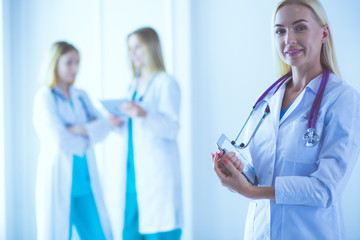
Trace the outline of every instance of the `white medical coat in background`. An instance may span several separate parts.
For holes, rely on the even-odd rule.
[[[182,227],[182,196],[179,153],[177,139],[179,128],[180,92],[177,82],[164,72],[156,74],[142,92],[137,93],[135,101],[148,112],[146,118],[132,118],[135,176],[139,215],[139,233],[147,234],[168,231]],[[122,155],[120,159],[109,159],[105,171],[108,179],[106,187],[107,191],[106,196],[115,239],[122,239],[124,219],[126,184],[126,174],[128,146],[128,122],[125,118],[125,122],[119,129],[121,140],[118,145]],[[136,88],[135,79],[130,86],[128,98],[130,101]]]
[[[270,107],[270,113],[259,129],[249,147],[250,153],[259,182],[259,186],[275,186],[275,195],[276,201],[264,200],[251,200],[249,206],[244,239],[304,240],[333,239],[335,240],[345,239],[341,195],[359,156],[360,146],[360,129],[359,125],[360,113],[360,98],[359,93],[331,73],[324,93],[316,123],[316,132],[320,137],[320,141],[313,147],[306,147],[303,137],[307,129],[307,118],[319,87],[322,78],[322,74],[311,81],[308,85],[292,104],[280,121],[279,119],[286,83],[275,93],[271,91],[266,98]]]
[[[60,88],[54,87],[55,95],[49,87],[43,87],[37,93],[35,97],[34,110],[34,125],[40,139],[40,152],[36,183],[36,208],[37,230],[38,239],[44,240],[69,239],[70,219],[70,207],[72,180],[73,155],[81,156],[86,155],[90,178],[91,186],[99,215],[103,231],[107,239],[112,239],[110,223],[103,199],[103,195],[98,174],[93,147],[94,144],[104,139],[109,132],[110,128],[107,122],[93,106],[88,96],[84,91],[70,87],[70,94],[73,103],[73,108],[65,98]],[[80,124],[84,124],[88,134],[87,138],[79,135],[75,135],[69,132],[66,127],[67,124],[73,125]],[[86,109],[89,114],[97,118],[95,121],[88,122],[87,118]]]

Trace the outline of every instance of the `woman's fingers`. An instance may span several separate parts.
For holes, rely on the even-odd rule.
[[[244,166],[241,160],[239,159],[238,158],[234,152],[228,152],[230,153],[226,153],[228,154],[224,156],[227,156],[230,161],[234,166],[237,170],[241,172],[242,171]]]
[[[244,167],[244,165],[242,161],[240,159],[240,164],[238,168],[237,168],[241,173],[243,171]]]
[[[219,161],[214,159],[214,163],[213,167],[215,172],[221,181],[222,181],[223,178],[226,177],[226,176],[219,167]]]
[[[215,161],[219,161],[217,160],[221,157],[220,156],[219,154],[221,154],[217,152],[214,154],[215,153],[211,153],[213,163],[213,165]]]
[[[232,172],[227,168],[226,163],[229,162],[230,162],[232,167],[237,171],[241,172],[242,171],[244,166],[240,159],[239,160],[234,152],[228,152],[226,153],[222,151],[221,151],[214,154],[213,153],[211,154],[214,167],[215,167],[215,163],[217,163],[216,166],[217,170],[221,172],[223,177],[224,175],[225,177],[233,175],[232,174]]]
[[[229,161],[225,158],[222,159],[218,161],[218,166],[222,172],[225,176],[230,176],[231,174],[227,168],[226,168],[224,164],[226,164],[223,162],[227,161]]]
[[[122,125],[122,118],[117,116],[115,116],[111,114],[108,117],[108,122],[110,126],[118,126]]]
[[[119,110],[125,113],[131,117],[145,117],[147,113],[141,106],[137,104],[133,101],[125,103],[124,103],[119,106],[118,105]]]
[[[224,164],[225,168],[229,171],[231,175],[235,175],[239,173],[238,171],[232,163],[232,162],[229,161],[225,161]]]
[[[222,185],[227,187],[243,195],[248,194],[249,184],[250,184],[241,172],[244,168],[244,164],[236,157],[235,153],[231,152],[225,153],[220,153],[212,154],[213,165],[215,172],[219,178]]]

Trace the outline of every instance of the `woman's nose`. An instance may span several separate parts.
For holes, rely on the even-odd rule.
[[[286,34],[285,39],[285,44],[292,44],[297,42],[295,35],[290,31],[289,30]]]
[[[73,64],[71,67],[71,71],[76,74],[78,70],[78,64]]]
[[[134,49],[131,49],[130,52],[130,57],[133,58],[134,58],[135,54],[136,54]]]

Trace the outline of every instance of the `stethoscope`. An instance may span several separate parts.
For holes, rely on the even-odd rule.
[[[309,114],[308,117],[307,129],[303,137],[303,141],[304,140],[307,147],[313,147],[319,142],[320,138],[316,133],[316,121],[322,99],[330,74],[329,69],[324,69],[322,79],[317,93]],[[292,76],[291,71],[286,74],[280,78],[267,89],[260,97],[256,102],[250,114],[245,123],[241,129],[235,140],[231,142],[236,148],[243,149],[247,147],[259,128],[261,124],[269,113],[270,113],[270,109],[269,105],[267,105],[262,116],[256,126],[248,141],[245,143],[241,143],[238,145],[236,145],[236,142],[243,131],[249,120],[253,115],[256,110],[258,110],[258,106],[265,102],[264,98],[271,90],[277,86],[274,92],[274,95],[283,84],[285,80]]]
[[[137,102],[142,102],[144,98],[144,97],[147,93],[149,90],[149,88],[156,76],[156,73],[153,73],[150,77],[150,78],[147,84],[146,83],[146,87],[145,89],[140,97],[137,97]],[[141,73],[139,72],[137,72],[135,76],[135,89],[132,94],[133,96],[136,91],[137,85],[138,87],[139,80]]]
[[[91,115],[86,103],[85,103],[84,99],[80,96],[78,96],[79,101],[80,101],[83,108],[85,112],[87,121],[88,122],[92,120],[96,119],[96,117],[92,115]],[[68,99],[60,93],[55,90],[56,89],[51,89],[51,91],[54,97],[55,103],[58,104],[58,99],[56,98],[59,98],[64,101],[68,101]],[[58,114],[60,115],[59,112]]]

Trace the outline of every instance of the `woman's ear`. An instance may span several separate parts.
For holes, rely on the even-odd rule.
[[[327,24],[322,27],[323,35],[321,42],[324,43],[326,43],[328,39],[330,31],[329,27]]]

